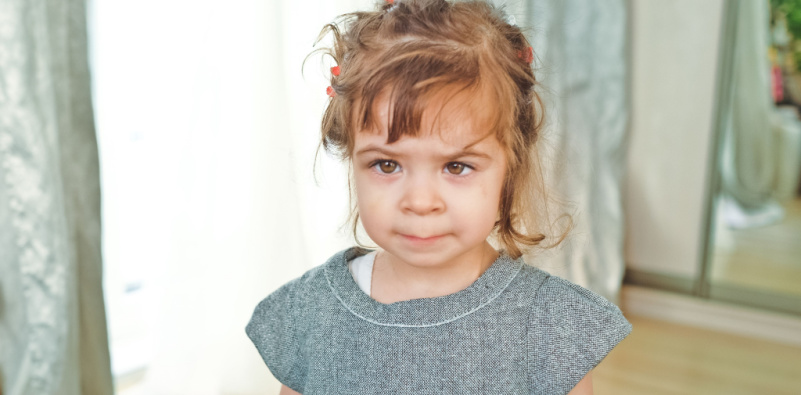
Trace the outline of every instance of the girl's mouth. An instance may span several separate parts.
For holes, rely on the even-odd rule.
[[[412,235],[408,235],[402,234],[401,236],[406,240],[412,243],[417,244],[429,244],[441,239],[445,235],[440,235],[424,237],[420,237]]]

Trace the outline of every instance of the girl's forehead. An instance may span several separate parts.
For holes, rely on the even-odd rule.
[[[425,108],[422,113],[418,130],[404,130],[402,138],[423,138],[436,137],[444,143],[451,145],[473,145],[490,137],[497,138],[496,133],[498,116],[496,108],[486,96],[471,92],[458,92],[454,94],[452,90],[444,89],[425,100]],[[355,136],[356,144],[361,140],[381,140],[388,141],[389,129],[394,111],[393,104],[389,99],[388,95],[382,94],[377,98],[371,109],[373,122],[357,132]]]

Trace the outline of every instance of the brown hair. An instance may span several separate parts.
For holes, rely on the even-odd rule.
[[[506,150],[507,172],[501,195],[499,216],[494,232],[498,242],[511,256],[518,257],[528,248],[542,244],[546,237],[541,229],[549,227],[546,196],[536,146],[543,119],[542,102],[535,90],[537,83],[531,66],[532,56],[529,44],[519,28],[508,23],[502,11],[482,1],[451,2],[444,0],[397,0],[393,2],[382,1],[375,12],[358,12],[344,15],[336,22],[325,26],[319,37],[333,36],[333,46],[320,50],[332,57],[341,71],[331,76],[332,97],[322,119],[322,147],[344,159],[350,159],[356,132],[374,124],[373,104],[381,94],[389,94],[390,111],[387,142],[392,143],[404,136],[415,136],[419,131],[427,100],[444,89],[454,87],[482,96],[496,110],[492,130]],[[564,230],[547,247],[558,245],[567,234]],[[358,213],[354,204],[352,215],[354,234],[358,223]]]

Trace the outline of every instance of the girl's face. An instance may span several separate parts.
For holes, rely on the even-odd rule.
[[[480,259],[487,247],[486,239],[492,230],[497,219],[501,192],[506,172],[506,160],[503,147],[494,135],[483,125],[481,111],[471,111],[468,106],[459,108],[454,100],[440,111],[428,111],[423,114],[420,133],[415,137],[404,137],[391,144],[387,144],[387,104],[385,100],[378,100],[375,108],[379,129],[364,130],[356,134],[352,159],[359,214],[364,227],[371,239],[395,258],[406,264],[421,267],[428,267],[457,264],[472,259]],[[430,108],[440,109],[436,100]]]

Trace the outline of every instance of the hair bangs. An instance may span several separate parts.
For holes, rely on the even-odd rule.
[[[434,100],[442,100],[443,107],[454,97],[463,93],[471,94],[475,91],[480,79],[480,70],[477,56],[465,53],[462,49],[447,45],[435,45],[411,41],[391,48],[384,53],[377,55],[370,63],[375,65],[369,74],[365,75],[354,117],[355,124],[360,130],[369,129],[380,129],[385,126],[388,133],[388,143],[392,143],[404,136],[416,136],[420,131],[424,114],[429,111],[442,111],[431,107]],[[380,99],[386,99],[388,117],[386,125],[377,125],[378,120],[376,104],[383,101]]]

